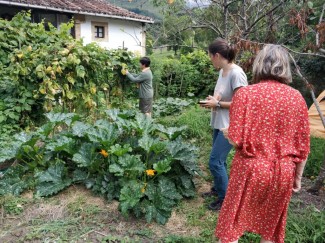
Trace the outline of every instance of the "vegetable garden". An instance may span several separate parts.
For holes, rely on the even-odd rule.
[[[67,214],[61,218],[42,224],[32,219],[24,221],[30,228],[16,237],[22,242],[51,240],[55,242],[94,240],[94,234],[101,237],[101,241],[133,242],[133,238],[141,242],[203,242],[212,241],[217,215],[206,210],[205,205],[210,202],[199,198],[197,192],[206,187],[211,178],[205,175],[210,144],[209,113],[197,107],[195,98],[207,96],[213,90],[216,74],[204,50],[182,55],[179,59],[169,58],[161,60],[153,54],[154,87],[157,97],[154,108],[154,119],[147,118],[138,113],[135,106],[136,88],[129,83],[121,72],[126,66],[131,70],[136,70],[138,57],[124,50],[105,50],[95,44],[84,46],[82,42],[72,38],[70,34],[72,23],[64,24],[58,30],[52,26],[46,31],[43,24],[31,23],[30,13],[20,13],[10,21],[0,19],[0,197],[1,214],[0,225],[5,225],[0,232],[0,239],[13,231],[5,221],[11,222],[10,215],[19,216],[28,211],[27,206],[36,210],[35,204],[46,204],[46,200],[63,200],[69,190],[82,194],[77,199],[66,204]],[[295,198],[288,220],[288,242],[323,242],[325,238],[324,200],[315,206],[305,205]],[[106,219],[100,218],[100,214],[110,217],[105,210],[106,205],[114,205],[118,201],[113,216],[128,227],[139,222],[143,225],[124,232],[110,229],[105,234],[98,231],[109,228]],[[322,153],[316,152],[325,147],[323,139],[312,139],[313,152],[306,170],[308,178],[316,176],[320,171]],[[173,227],[168,221],[175,222],[175,212],[183,221],[185,234],[166,229],[159,237],[158,227]],[[256,236],[247,234],[244,241],[253,242],[257,240]],[[87,202],[97,197],[105,199],[100,204]],[[301,209],[296,215],[294,205]],[[84,193],[86,188],[94,194]],[[303,223],[308,218],[312,223]],[[305,230],[303,234],[299,233],[301,229]],[[80,229],[83,234],[78,236]]]

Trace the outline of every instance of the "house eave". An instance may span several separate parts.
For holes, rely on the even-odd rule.
[[[116,19],[128,20],[133,21],[144,23],[154,23],[154,21],[152,20],[137,19],[137,18],[126,17],[115,15],[106,14],[98,13],[83,11],[71,10],[62,8],[50,7],[43,6],[30,4],[20,3],[9,1],[0,0],[0,4],[3,4],[11,6],[17,6],[35,9],[40,9],[56,11],[68,13],[71,13],[85,15],[94,16],[111,18]]]

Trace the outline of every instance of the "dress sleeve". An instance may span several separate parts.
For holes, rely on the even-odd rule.
[[[243,147],[244,137],[244,131],[246,115],[246,99],[245,88],[240,88],[235,94],[232,100],[232,102],[230,108],[230,122],[228,130],[228,134],[229,138],[230,139],[236,144],[238,149],[240,149]]]
[[[295,141],[296,154],[294,158],[294,162],[298,163],[302,162],[306,160],[310,151],[310,131],[308,113],[308,109],[305,102],[303,98],[301,96],[300,102],[298,102],[299,106],[298,113],[296,118],[297,124],[296,126]]]

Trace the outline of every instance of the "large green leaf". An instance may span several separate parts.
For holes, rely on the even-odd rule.
[[[160,176],[159,179],[159,183],[158,185],[159,193],[164,196],[163,197],[174,200],[178,200],[182,199],[182,197],[178,192],[174,183],[170,178],[164,176]]]
[[[118,109],[109,109],[111,110],[106,110],[105,112],[108,117],[113,121],[115,121],[113,122],[117,121],[119,113],[120,113],[120,110]]]
[[[76,137],[81,137],[85,136],[86,132],[92,127],[90,125],[79,121],[78,121],[74,122],[74,123],[72,127],[72,131],[73,135],[78,136]]]
[[[126,154],[124,156],[120,157],[119,157],[117,162],[110,165],[109,167],[109,171],[115,175],[118,176],[124,176],[132,178],[135,178],[140,175],[144,172],[146,168],[145,166],[138,156]]]
[[[149,134],[157,129],[155,124],[154,124],[152,119],[150,117],[143,115],[145,114],[139,113],[138,113],[135,118],[135,121],[132,121],[131,124],[132,127],[141,134]]]
[[[50,122],[58,124],[59,123],[64,123],[70,126],[72,122],[76,121],[80,118],[79,117],[77,114],[73,113],[62,113],[48,112],[50,113],[46,113],[45,115],[48,119]]]
[[[158,139],[155,139],[155,140],[150,149],[150,151],[155,152],[153,153],[160,155],[158,154],[162,155],[165,154],[166,149],[167,145],[168,142],[166,141],[162,141]]]
[[[87,178],[88,180],[89,173],[87,171],[83,170],[82,170],[79,168],[77,168],[77,169],[73,171],[72,176],[73,183],[74,182],[81,182],[86,180]]]
[[[31,140],[33,136],[31,135],[33,134],[29,134],[25,132],[20,132],[22,133],[15,134],[14,137],[15,140],[21,142],[21,143],[25,143]]]
[[[158,175],[164,173],[168,172],[171,168],[171,165],[170,167],[172,160],[170,158],[166,158],[168,159],[165,159],[154,164],[153,167],[157,172]]]
[[[22,193],[24,190],[30,186],[30,180],[32,180],[32,176],[27,176],[23,177],[26,172],[26,168],[22,166],[11,166],[4,174],[2,178],[0,176],[0,195],[10,194],[14,195],[18,195]]]
[[[111,153],[119,157],[124,155],[125,154],[129,152],[132,152],[132,149],[129,144],[124,144],[123,147],[119,144],[116,144],[110,147],[110,153]]]
[[[110,126],[104,129],[102,128],[93,128],[95,127],[90,128],[87,132],[87,135],[90,141],[102,144],[104,147],[108,147],[114,144],[116,140],[118,137],[118,132],[114,126],[112,125],[110,125]]]
[[[121,190],[119,201],[120,199],[120,208],[123,215],[126,216],[128,215],[128,211],[133,208],[139,203],[141,198],[143,195],[141,191],[141,190],[143,186],[142,184],[135,180],[133,180],[128,182]]]
[[[4,147],[0,147],[0,163],[2,163],[8,160],[14,159],[16,156],[19,149],[22,144],[22,142],[20,141],[13,141],[5,145]]]
[[[155,218],[157,222],[161,224],[165,224],[170,216],[172,209],[176,204],[182,197],[177,191],[175,184],[168,178],[160,175],[158,184],[153,182],[149,182],[146,189],[145,194],[148,198],[150,202],[145,209],[146,213],[146,219],[149,220]]]
[[[0,195],[12,194],[13,195],[18,195],[22,193],[24,189],[26,189],[28,186],[25,181],[18,177],[6,177],[0,180]]]
[[[36,188],[36,194],[39,196],[49,196],[57,193],[65,188],[70,185],[71,185],[72,181],[71,179],[67,177],[64,164],[62,163],[56,163],[56,164],[50,167],[45,171],[38,173],[37,178],[38,176],[38,181],[39,183]]]
[[[36,133],[40,135],[42,135],[46,137],[48,137],[53,130],[55,126],[55,124],[51,122],[48,122],[42,126],[38,129]]]
[[[73,154],[74,140],[74,139],[64,136],[60,136],[56,137],[46,144],[46,149],[50,151],[54,151],[56,152],[61,151],[65,151],[71,154]]]
[[[78,166],[81,167],[87,167],[91,165],[92,165],[92,163],[101,158],[98,152],[96,152],[96,147],[94,144],[88,143],[83,143],[78,152],[79,153],[74,154],[72,160],[77,163]]]
[[[187,172],[193,175],[197,174],[198,172],[200,175],[201,171],[197,164],[197,151],[196,147],[193,146],[185,143],[180,139],[175,139],[177,140],[172,141],[167,145],[167,149],[169,153],[174,160],[178,160]]]
[[[51,182],[43,182],[39,184],[38,185],[36,188],[36,195],[39,196],[44,197],[53,195],[59,192],[67,187],[71,185],[72,181],[69,179],[65,179],[57,183]]]
[[[113,124],[108,121],[103,119],[99,119],[101,120],[97,120],[94,125],[96,127],[99,129],[109,129],[112,125]]]
[[[187,197],[191,197],[195,196],[196,190],[195,192],[195,188],[191,175],[188,175],[184,174],[181,176],[176,178],[175,183],[176,181],[177,188],[180,193],[184,196]]]
[[[147,153],[149,153],[153,144],[155,143],[155,141],[152,137],[147,134],[144,134],[138,142],[140,147],[144,149]]]
[[[187,128],[186,126],[178,127],[171,127],[165,128],[163,125],[159,124],[158,126],[157,124],[157,129],[161,132],[165,134],[170,140],[174,140],[175,139],[180,135],[181,135],[183,131]]]
[[[77,76],[81,78],[84,78],[86,74],[86,71],[84,67],[85,66],[79,65],[77,66],[76,67]]]
[[[38,173],[38,181],[41,182],[51,182],[58,183],[61,181],[64,174],[64,171],[65,167],[63,163],[58,163],[53,166],[50,167],[45,171]]]

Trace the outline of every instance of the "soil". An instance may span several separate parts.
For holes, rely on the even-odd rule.
[[[299,203],[299,207],[304,208],[308,207],[309,206],[314,206],[319,210],[325,210],[325,187],[322,187],[318,195],[310,194],[307,190],[313,185],[313,181],[307,178],[303,178],[302,181],[302,188],[300,192],[296,193],[294,193],[291,200],[294,201],[298,201]]]
[[[55,196],[48,199],[39,199],[35,200],[31,192],[23,194],[22,197],[30,202],[23,205],[24,209],[22,214],[18,215],[6,215],[2,207],[0,217],[0,242],[43,242],[54,237],[60,237],[54,233],[45,233],[39,230],[39,239],[37,236],[37,227],[41,227],[38,222],[63,222],[68,221],[71,216],[71,204],[75,207],[74,211],[78,210],[80,206],[80,214],[77,215],[78,222],[76,227],[79,227],[80,232],[76,231],[72,232],[67,231],[66,233],[69,240],[62,242],[120,242],[127,237],[137,242],[157,242],[165,237],[172,235],[199,237],[201,230],[199,226],[188,226],[186,215],[180,210],[175,209],[167,224],[163,226],[155,223],[148,224],[145,220],[137,219],[133,217],[125,218],[118,212],[118,201],[108,202],[100,197],[95,196],[88,190],[80,186],[71,186],[70,188]],[[304,177],[302,190],[298,193],[293,195],[292,201],[298,202],[298,208],[305,208],[309,206],[314,206],[319,210],[325,210],[325,190],[321,190],[320,195],[312,195],[306,191],[314,183],[310,180]],[[197,197],[186,202],[186,206],[192,207],[194,210],[206,203],[199,195]],[[211,189],[208,183],[202,180],[196,180],[198,195]],[[87,214],[86,210],[89,205],[94,206],[99,209],[99,213],[91,214]],[[208,217],[216,213],[207,211],[203,217]],[[57,242],[55,239],[47,242]]]

